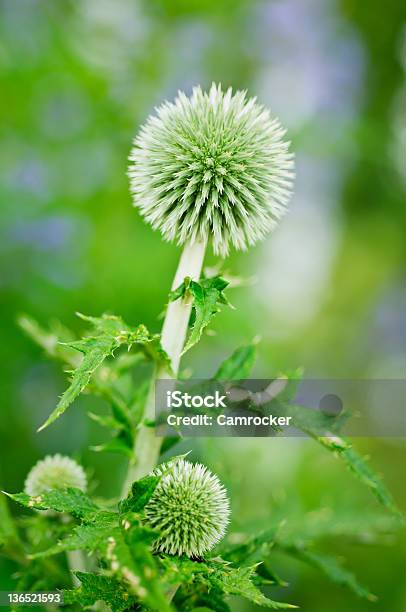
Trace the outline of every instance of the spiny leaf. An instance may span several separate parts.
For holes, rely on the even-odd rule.
[[[341,566],[335,558],[309,549],[300,544],[291,544],[286,545],[282,542],[277,545],[282,550],[322,571],[331,581],[341,586],[347,587],[360,597],[372,601],[376,601],[376,596],[371,593],[370,590],[361,585],[353,574]]]
[[[184,557],[165,557],[160,560],[164,570],[163,578],[169,583],[179,582],[188,584],[193,583],[205,585],[208,589],[214,589],[228,595],[235,595],[243,597],[258,605],[274,609],[291,609],[297,607],[290,604],[275,601],[268,598],[255,586],[253,580],[257,565],[236,568],[220,559],[214,559],[203,562],[196,562]]]
[[[99,510],[98,506],[84,493],[80,490],[75,488],[68,488],[60,490],[51,490],[38,496],[30,496],[25,493],[12,494],[4,492],[9,497],[18,503],[28,508],[34,508],[40,510],[45,510],[50,509],[59,512],[67,513],[80,518],[88,518]]]
[[[274,544],[276,535],[278,530],[278,526],[275,526],[259,534],[249,538],[243,543],[227,547],[222,552],[222,557],[226,560],[238,565],[246,566],[261,562],[267,558],[270,550]]]
[[[365,484],[374,495],[387,509],[400,518],[402,514],[397,507],[392,496],[380,477],[376,473],[369,465],[366,458],[363,458],[358,452],[353,449],[352,445],[346,438],[336,435],[328,435],[327,431],[321,432],[319,427],[315,427],[309,424],[297,423],[295,416],[295,421],[301,429],[307,433],[321,444],[325,448],[343,460],[349,470],[364,484]]]
[[[96,552],[107,562],[108,568],[113,574],[114,579],[125,585],[125,590],[141,603],[153,609],[169,612],[171,608],[167,603],[162,591],[155,560],[150,551],[150,547],[157,534],[140,523],[139,516],[130,512],[120,514],[112,512],[99,511],[90,515],[82,516],[83,523],[75,527],[73,533],[56,545],[45,551],[31,555],[33,559],[54,555],[67,550],[85,550],[92,553]],[[80,597],[80,591],[70,592],[69,598]]]
[[[217,380],[241,380],[249,377],[256,359],[256,346],[252,344],[250,345],[241,347],[236,349],[233,354],[222,363],[214,377]]]
[[[112,355],[120,346],[125,345],[130,349],[134,345],[139,346],[149,357],[162,362],[169,363],[166,354],[160,346],[158,336],[150,334],[144,324],[134,328],[127,326],[121,318],[111,315],[104,315],[100,317],[90,317],[83,315],[78,315],[94,327],[94,334],[83,339],[65,344],[69,347],[83,353],[83,360],[74,372],[71,383],[62,396],[57,406],[45,422],[37,431],[41,431],[61,416],[77,397],[88,385],[93,375],[108,356]]]
[[[108,538],[114,529],[118,527],[118,514],[116,513],[101,511],[91,517],[90,521],[74,527],[72,533],[55,545],[45,550],[34,553],[29,556],[32,559],[52,556],[68,550],[85,550],[89,552],[97,552],[103,555],[106,554]]]
[[[229,304],[224,294],[224,290],[228,286],[228,282],[219,276],[203,279],[198,282],[186,278],[182,284],[174,291],[169,296],[171,301],[178,299],[183,299],[188,296],[192,296],[192,306],[195,318],[190,334],[183,351],[185,353],[200,340],[203,331],[208,325],[213,317],[219,310],[219,304]]]
[[[369,589],[361,585],[353,574],[341,566],[335,558],[312,551],[302,551],[301,558],[322,571],[329,579],[335,583],[350,589],[360,597],[372,601],[376,601],[377,599],[375,595],[371,593]]]
[[[332,449],[336,455],[343,459],[350,471],[363,483],[368,487],[375,496],[386,508],[399,517],[403,516],[397,507],[390,492],[384,484],[382,480],[369,465],[366,458],[364,458],[356,451],[352,447],[346,440],[343,440],[344,444],[340,445],[335,444]],[[323,446],[328,448],[330,443],[328,438],[317,439]],[[334,445],[334,437],[333,442]]]
[[[167,474],[176,464],[180,460],[185,458],[190,453],[186,453],[181,455],[172,457],[169,461],[164,464],[159,474],[148,475],[139,480],[133,482],[130,492],[127,497],[119,503],[119,513],[125,513],[129,511],[140,514],[152,496],[159,482],[165,474]]]
[[[56,408],[42,425],[38,428],[38,432],[41,431],[52,423],[63,414],[70,405],[76,398],[86,387],[95,371],[112,352],[114,347],[114,341],[110,339],[88,339],[88,341],[81,341],[70,344],[71,347],[81,351],[84,355],[82,362],[75,372],[73,376],[71,384],[62,396]]]
[[[293,416],[294,422],[297,427],[320,443],[325,448],[343,460],[349,469],[360,481],[366,485],[379,501],[389,510],[399,517],[402,516],[394,501],[392,496],[382,481],[382,480],[368,464],[367,460],[354,450],[351,443],[345,438],[338,435],[337,433],[341,425],[340,420],[332,416],[326,415],[316,410],[296,405],[290,403],[285,405],[286,413]]]
[[[135,597],[129,594],[124,586],[117,580],[113,577],[100,574],[88,573],[78,571],[74,572],[81,584],[80,588],[64,591],[64,604],[72,604],[76,603],[86,607],[94,605],[97,601],[103,601],[110,607],[113,612],[122,612],[127,609],[131,609],[136,603]]]
[[[143,605],[164,612],[170,612],[172,608],[164,596],[155,560],[150,551],[150,546],[157,534],[142,526],[139,522],[137,515],[129,513],[120,518],[120,528],[113,529],[107,541],[106,557],[111,572],[126,583],[128,589]]]
[[[256,587],[252,580],[256,567],[241,567],[222,572],[220,575],[214,575],[210,580],[213,584],[219,588],[225,593],[229,595],[235,595],[243,597],[256,604],[265,607],[276,610],[283,609],[290,609],[297,608],[297,606],[290,604],[275,601],[268,598]]]
[[[141,512],[153,494],[162,476],[147,476],[139,480],[134,482],[131,488],[131,491],[128,497],[120,503],[120,512],[126,512],[130,511],[135,512]]]

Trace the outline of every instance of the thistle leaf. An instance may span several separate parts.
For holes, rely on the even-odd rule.
[[[104,315],[100,317],[91,317],[83,315],[78,316],[90,323],[94,329],[93,334],[81,340],[67,343],[65,346],[83,353],[83,359],[74,372],[71,383],[62,396],[57,406],[45,422],[37,431],[41,431],[61,416],[77,397],[88,385],[92,377],[108,356],[115,354],[113,352],[125,344],[129,349],[134,346],[138,347],[149,358],[159,362],[165,362],[168,366],[169,360],[159,342],[159,336],[150,334],[144,324],[134,328],[127,326],[121,318],[111,315]]]
[[[264,561],[269,555],[270,549],[274,546],[276,534],[278,530],[278,526],[275,526],[259,534],[250,538],[248,538],[246,542],[225,548],[222,552],[222,556],[225,560],[237,565],[247,566]]]
[[[50,509],[62,513],[67,513],[79,518],[89,518],[99,510],[98,506],[84,493],[80,489],[72,488],[58,490],[51,490],[37,496],[31,496],[25,493],[20,493],[14,494],[3,492],[10,498],[27,508],[34,508],[40,510],[46,510]]]
[[[172,608],[168,603],[161,588],[161,582],[155,560],[150,551],[150,546],[156,534],[140,524],[137,515],[129,513],[120,518],[120,528],[113,529],[107,541],[106,558],[113,574],[126,583],[128,591],[147,607],[165,612],[171,612]]]
[[[249,377],[256,359],[256,347],[253,343],[249,345],[238,348],[221,364],[214,377],[217,380],[241,380]]]
[[[228,595],[234,595],[242,597],[258,605],[276,610],[297,608],[294,605],[275,601],[268,598],[256,587],[253,581],[257,565],[236,568],[221,559],[214,559],[203,562],[196,562],[184,557],[166,557],[161,560],[164,570],[163,578],[170,584],[176,581],[187,584],[196,583],[205,585],[209,591],[213,590]]]
[[[56,408],[42,425],[36,430],[40,432],[61,416],[76,398],[86,387],[97,368],[101,365],[108,355],[112,354],[114,343],[110,340],[103,340],[89,339],[88,342],[83,341],[70,344],[71,347],[81,351],[85,355],[80,365],[76,370],[73,376],[71,384],[62,396]]]
[[[224,290],[228,286],[228,282],[219,276],[203,279],[198,282],[186,278],[182,284],[173,292],[169,295],[171,302],[180,299],[186,299],[190,296],[192,299],[192,305],[194,317],[194,322],[190,333],[182,354],[186,353],[189,349],[193,347],[200,339],[204,330],[209,324],[214,315],[220,310],[219,305],[221,304],[230,305],[224,294]]]
[[[79,580],[81,584],[80,588],[64,591],[64,604],[78,604],[83,607],[93,606],[97,601],[103,601],[110,607],[113,612],[123,612],[124,610],[132,608],[135,604],[136,600],[134,596],[130,595],[120,582],[113,577],[100,574],[88,573],[76,571],[75,575]]]
[[[286,545],[280,541],[278,548],[320,570],[333,582],[341,586],[346,587],[353,591],[358,596],[369,601],[376,601],[376,596],[371,593],[369,589],[361,585],[353,574],[341,566],[339,562],[335,558],[309,549],[300,544],[294,544]]]
[[[268,598],[256,587],[252,580],[256,569],[256,565],[251,567],[233,568],[227,571],[224,571],[219,574],[216,573],[210,580],[212,584],[223,591],[226,595],[234,595],[242,597],[257,605],[276,610],[285,609],[293,609],[298,607],[294,605],[275,601]]]
[[[394,501],[392,496],[377,473],[368,465],[367,459],[362,457],[358,452],[353,449],[352,445],[348,440],[337,433],[341,425],[340,420],[328,415],[323,414],[318,411],[302,406],[298,406],[290,403],[285,405],[286,412],[294,417],[294,421],[296,426],[311,437],[336,456],[342,459],[348,468],[361,482],[365,484],[378,500],[382,504],[390,511],[399,517],[402,516]]]
[[[119,508],[121,513],[130,511],[135,512],[141,512],[144,508],[152,496],[162,476],[155,475],[157,476],[147,476],[138,481],[134,482],[131,488],[131,491],[127,498],[121,502]]]
[[[362,457],[352,446],[347,440],[339,438],[334,438],[316,437],[319,443],[333,452],[344,461],[347,467],[361,482],[367,486],[380,503],[400,519],[403,515],[397,507],[391,494],[377,473],[369,465],[366,458]],[[339,445],[337,441],[340,441]]]
[[[53,556],[67,550],[84,550],[92,553],[97,552],[103,555],[106,554],[108,538],[114,529],[118,528],[118,513],[101,511],[90,517],[90,521],[74,527],[72,533],[55,545],[47,549],[30,555],[30,559]]]

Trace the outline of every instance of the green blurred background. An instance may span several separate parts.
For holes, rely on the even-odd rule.
[[[125,468],[124,459],[87,450],[105,435],[85,416],[88,409],[98,410],[95,399],[81,398],[60,421],[39,435],[34,431],[52,409],[66,382],[65,377],[17,328],[16,315],[25,311],[44,323],[53,318],[78,331],[84,328],[73,312],[121,314],[131,325],[142,322],[156,331],[180,251],[143,223],[130,201],[126,169],[131,140],[152,108],[181,89],[189,92],[194,84],[210,85],[211,81],[246,89],[274,111],[288,129],[297,164],[297,184],[290,212],[272,237],[246,254],[234,254],[225,264],[230,273],[250,279],[249,286],[236,289],[230,297],[238,310],[221,313],[214,326],[217,336],[206,337],[184,362],[201,376],[209,374],[228,353],[259,334],[262,338],[256,376],[268,377],[284,369],[303,365],[308,376],[355,378],[404,378],[406,362],[406,204],[406,7],[401,0],[359,2],[351,0],[0,0],[1,216],[0,243],[1,347],[0,486],[9,491],[21,491],[26,473],[37,459],[57,451],[74,455],[93,469],[98,495],[118,495]],[[277,514],[295,520],[305,512],[359,517],[378,511],[374,499],[327,453],[308,440],[202,440],[186,446],[218,472],[231,492],[235,528],[258,527]],[[381,598],[377,604],[363,603],[302,565],[274,557],[277,570],[290,582],[278,595],[310,612],[357,611],[401,612],[406,610],[406,542],[403,536],[389,542],[361,547],[338,537],[324,545],[326,550],[348,557],[348,565]],[[371,455],[402,508],[406,509],[404,439],[357,440],[358,447]],[[12,587],[12,566],[0,560],[0,586]],[[249,604],[235,603],[235,611],[255,610]]]

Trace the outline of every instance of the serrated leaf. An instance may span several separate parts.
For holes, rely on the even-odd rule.
[[[313,409],[290,403],[283,404],[285,413],[293,417],[295,426],[313,438],[325,448],[343,460],[347,467],[361,482],[365,484],[374,495],[386,508],[399,517],[403,516],[394,501],[392,496],[380,477],[368,464],[367,460],[354,450],[350,441],[337,434],[343,424],[340,419]],[[347,418],[344,414],[343,419]]]
[[[74,527],[72,533],[55,545],[45,550],[29,555],[32,559],[52,556],[68,550],[84,550],[92,553],[97,552],[101,554],[106,554],[108,538],[114,529],[118,527],[118,521],[119,517],[117,513],[101,511],[91,517],[91,522],[85,523]]]
[[[275,526],[257,535],[247,538],[246,542],[237,545],[229,546],[222,551],[222,557],[227,561],[231,562],[236,565],[248,566],[263,561],[268,557],[270,551],[276,540],[276,535],[278,530],[278,526]]]
[[[120,503],[120,512],[141,512],[152,496],[162,476],[147,476],[139,480],[134,482],[131,488],[131,491],[127,498]]]
[[[99,509],[97,505],[84,493],[80,490],[75,488],[69,488],[60,490],[51,490],[38,496],[30,496],[25,493],[19,493],[15,494],[5,493],[10,498],[27,508],[34,508],[40,510],[46,510],[50,509],[58,512],[67,513],[80,518],[88,518],[95,514]]]
[[[251,567],[233,568],[231,570],[225,571],[220,574],[215,574],[210,580],[214,586],[221,589],[225,594],[239,596],[247,599],[257,605],[277,610],[284,609],[292,609],[298,607],[291,604],[275,601],[268,598],[256,587],[252,580],[256,567],[256,566]]]
[[[178,582],[190,584],[194,582],[205,585],[210,589],[214,589],[228,595],[234,595],[243,597],[258,605],[274,609],[291,609],[297,607],[293,605],[268,599],[255,585],[253,580],[257,565],[245,567],[236,568],[220,559],[203,562],[196,562],[184,557],[167,557],[160,560],[164,569],[164,579],[170,583]]]
[[[400,517],[402,516],[394,501],[392,496],[380,477],[369,465],[366,459],[361,456],[353,447],[350,441],[345,438],[338,435],[328,435],[328,420],[323,427],[323,420],[332,418],[325,415],[317,415],[317,411],[308,409],[306,412],[313,413],[312,423],[309,419],[305,421],[302,416],[298,421],[296,415],[294,418],[297,426],[312,437],[325,448],[343,460],[347,467],[374,495],[386,508],[396,515]],[[299,413],[296,409],[295,415]]]
[[[214,377],[217,380],[241,380],[249,377],[256,359],[256,346],[253,344],[245,346],[236,349],[232,355],[223,362],[217,371]]]
[[[256,570],[256,574],[253,578],[254,583],[261,586],[269,585],[273,585],[286,587],[288,584],[285,580],[281,579],[270,566],[269,561],[265,560],[257,566]]]
[[[60,417],[72,403],[76,398],[87,386],[92,376],[96,370],[111,353],[115,347],[114,339],[97,339],[89,338],[88,341],[82,341],[73,343],[69,345],[83,353],[84,357],[80,365],[75,371],[72,378],[71,384],[62,396],[56,408],[44,423],[36,431],[40,432]]]
[[[179,460],[185,458],[189,453],[188,453],[172,457],[169,461],[164,464],[165,470],[162,465],[161,473],[158,475],[148,475],[139,480],[133,482],[130,492],[127,497],[119,503],[119,509],[120,513],[131,512],[136,513],[140,513],[144,508],[153,494],[159,482],[165,474],[167,474]]]
[[[386,508],[399,517],[403,516],[397,507],[390,492],[384,484],[382,480],[368,464],[366,459],[364,458],[356,451],[344,440],[345,446],[336,447],[332,450],[343,459],[348,468],[360,481],[366,485],[375,496]],[[325,446],[328,439],[318,440]]]
[[[150,551],[151,544],[157,535],[154,531],[142,525],[137,514],[128,512],[119,514],[113,512],[99,511],[91,515],[81,516],[87,522],[75,527],[72,534],[50,549],[30,556],[34,559],[54,555],[66,550],[85,550],[92,553],[98,553],[105,561],[115,580],[125,584],[125,590],[141,603],[153,609],[169,612],[172,608],[167,603],[160,584],[156,563],[154,558]],[[69,591],[71,598],[80,597],[80,591]]]
[[[321,570],[330,580],[339,585],[349,588],[360,597],[372,601],[376,601],[377,599],[375,595],[371,593],[369,589],[360,584],[352,573],[341,566],[337,560],[333,557],[329,556],[314,551],[306,550],[302,552],[302,559],[308,563]]]
[[[121,583],[113,577],[100,574],[88,573],[77,571],[73,573],[79,580],[81,585],[78,589],[64,591],[64,604],[72,604],[76,603],[86,607],[94,605],[97,601],[102,601],[110,607],[113,612],[121,612],[134,606],[137,603],[135,597],[128,593]]]
[[[186,352],[199,341],[204,330],[208,325],[215,314],[220,310],[219,305],[222,304],[230,305],[224,294],[224,290],[228,286],[228,282],[219,276],[201,280],[197,282],[187,278],[184,281],[176,290],[171,293],[169,297],[171,301],[191,296],[194,315],[194,322],[182,354]]]
[[[334,557],[315,551],[309,549],[300,544],[296,545],[286,545],[282,542],[277,546],[282,550],[295,557],[322,571],[332,582],[341,586],[348,588],[360,597],[372,601],[376,601],[376,596],[371,593],[369,589],[361,585],[353,574],[341,566],[339,562]]]
[[[126,583],[128,590],[145,606],[164,612],[171,612],[172,608],[168,603],[163,592],[155,560],[150,551],[151,542],[156,538],[156,533],[140,524],[137,515],[129,513],[120,518],[120,529],[113,529],[108,539],[106,557],[111,571]]]
[[[193,307],[195,314],[195,320],[189,336],[183,351],[185,353],[199,341],[204,330],[208,325],[213,317],[219,310],[219,304],[228,304],[223,292],[228,283],[219,277],[215,277],[212,279],[206,279],[200,283],[193,281],[190,282],[189,291],[193,297]]]
[[[100,317],[92,317],[79,315],[93,326],[94,330],[93,334],[78,341],[66,343],[69,348],[74,349],[83,353],[83,359],[74,372],[70,386],[64,393],[55,409],[38,431],[43,430],[61,416],[77,397],[88,385],[92,377],[105,360],[124,344],[130,348],[137,345],[148,357],[160,363],[164,362],[168,366],[169,360],[165,352],[160,345],[159,336],[150,334],[144,324],[132,329],[121,318],[111,315],[104,315]]]

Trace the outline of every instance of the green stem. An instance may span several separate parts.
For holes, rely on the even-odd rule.
[[[169,379],[177,376],[182,351],[185,343],[192,306],[191,299],[179,299],[168,304],[161,335],[161,344],[171,360],[172,377],[164,365],[156,368],[149,392],[144,413],[144,421],[153,420],[155,416],[155,380],[160,379]],[[158,461],[162,439],[156,436],[154,428],[142,425],[136,437],[132,460],[129,467],[123,490],[123,497],[127,494],[132,482],[150,473]],[[178,288],[186,277],[199,280],[203,263],[206,245],[203,241],[185,244],[174,279],[171,290]]]

